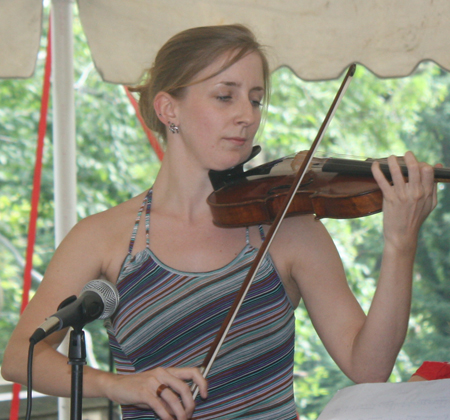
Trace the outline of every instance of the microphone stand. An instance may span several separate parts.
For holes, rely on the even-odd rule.
[[[68,364],[72,365],[71,390],[71,413],[70,420],[82,420],[82,408],[83,386],[83,366],[86,365],[86,355],[85,334],[81,327],[72,330],[70,334],[69,353],[69,360]]]
[[[117,308],[119,301],[119,297],[117,289],[107,281],[101,280],[93,280],[85,285],[80,296],[86,294],[80,302],[76,303],[77,299],[75,295],[66,299],[59,305],[57,313],[51,317],[34,332],[29,341],[35,344],[53,332],[71,326],[73,327],[69,339],[68,364],[72,365],[71,374],[71,420],[82,420],[83,376],[83,368],[86,363],[86,351],[85,336],[83,328],[87,323],[99,318],[103,319],[112,315]],[[76,304],[66,310],[72,303]]]

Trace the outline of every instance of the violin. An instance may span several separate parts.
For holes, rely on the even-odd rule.
[[[368,159],[364,161],[336,158],[313,158],[296,193],[286,213],[286,217],[304,214],[314,214],[318,219],[323,218],[350,219],[371,215],[381,211],[383,197],[380,189],[371,172],[371,165],[375,159]],[[237,227],[272,223],[280,208],[294,180],[297,170],[305,156],[305,152],[301,152],[294,157],[285,157],[259,166],[249,170],[236,173],[208,197],[207,201],[211,209],[214,223],[221,227]],[[435,168],[435,182],[450,182],[450,168]],[[377,159],[380,163],[380,168],[389,181],[390,174],[386,159]],[[407,168],[402,158],[397,158],[403,175],[407,178]]]

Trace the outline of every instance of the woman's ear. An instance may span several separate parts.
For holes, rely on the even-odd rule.
[[[161,122],[167,126],[169,122],[174,122],[176,125],[176,114],[175,110],[176,106],[176,100],[171,95],[166,92],[159,92],[155,97],[153,105],[156,113]]]

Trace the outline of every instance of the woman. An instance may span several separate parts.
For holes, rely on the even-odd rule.
[[[55,253],[42,284],[24,314],[12,337],[6,352],[2,371],[5,378],[25,383],[26,377],[26,350],[29,336],[66,296],[79,293],[85,283],[100,276],[116,284],[120,294],[120,307],[107,326],[118,369],[118,375],[85,368],[84,395],[88,397],[106,397],[122,405],[124,418],[160,419],[296,419],[292,382],[294,335],[294,309],[303,298],[317,331],[331,355],[345,373],[355,382],[386,381],[406,334],[411,296],[412,269],[419,227],[436,204],[436,190],[433,184],[433,168],[417,161],[410,151],[404,156],[409,172],[409,182],[404,181],[395,158],[388,158],[394,184],[388,183],[375,162],[373,174],[384,194],[384,232],[385,244],[380,278],[370,311],[365,315],[349,289],[340,258],[324,226],[312,216],[300,216],[284,221],[208,377],[208,386],[198,370],[264,237],[263,227],[223,229],[214,226],[206,198],[213,191],[207,172],[234,167],[248,158],[261,118],[261,104],[268,94],[268,64],[262,49],[248,29],[239,25],[192,28],[175,36],[161,48],[145,84],[135,89],[141,93],[141,109],[148,125],[165,139],[167,147],[160,171],[152,189],[114,208],[81,221],[68,235]],[[68,396],[70,391],[69,369],[65,358],[54,351],[65,333],[60,332],[50,336],[35,348],[35,388],[45,393]],[[194,403],[188,385],[190,380],[199,386],[201,396]]]

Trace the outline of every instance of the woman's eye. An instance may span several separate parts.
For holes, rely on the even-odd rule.
[[[220,101],[226,102],[231,100],[232,98],[232,96],[230,95],[226,95],[220,96],[221,95],[217,96],[217,99]]]
[[[262,102],[258,100],[253,100],[251,101],[252,105],[252,106],[256,107],[260,107],[262,106]]]

